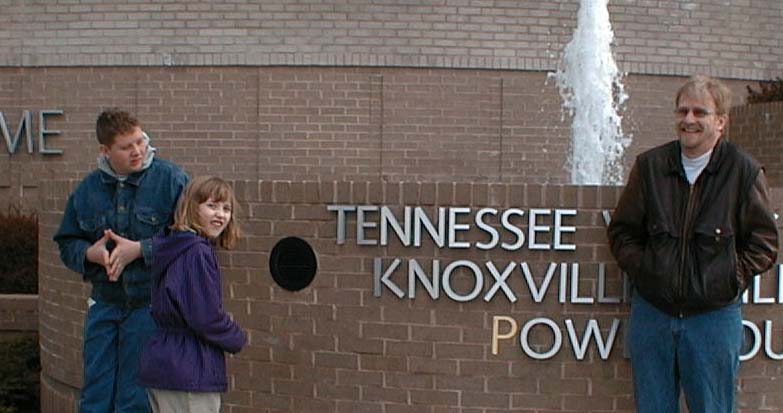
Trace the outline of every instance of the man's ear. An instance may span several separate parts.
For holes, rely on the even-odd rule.
[[[109,151],[109,147],[103,144],[99,144],[99,150],[100,154],[104,155],[108,155]]]
[[[719,129],[721,133],[721,134],[725,134],[727,132],[728,126],[729,117],[728,114],[723,114],[718,116],[719,124]]]

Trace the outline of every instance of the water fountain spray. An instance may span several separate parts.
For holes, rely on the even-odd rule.
[[[582,185],[620,185],[623,178],[622,155],[631,140],[623,136],[621,121],[618,110],[627,98],[621,82],[622,75],[618,69],[611,52],[613,37],[607,4],[609,0],[581,0],[577,18],[577,25],[572,39],[565,47],[559,67],[555,75],[564,108],[572,118],[570,166],[572,183]]]

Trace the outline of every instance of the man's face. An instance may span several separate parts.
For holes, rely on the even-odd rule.
[[[675,129],[680,141],[682,149],[686,156],[692,158],[697,157],[711,150],[717,142],[722,134],[727,122],[727,114],[717,115],[714,101],[708,93],[694,94],[685,93],[681,96],[675,111]]]
[[[107,156],[109,163],[114,171],[120,175],[127,175],[141,170],[147,151],[147,145],[140,127],[134,127],[130,132],[117,135],[111,145],[100,145],[100,149],[101,153]]]

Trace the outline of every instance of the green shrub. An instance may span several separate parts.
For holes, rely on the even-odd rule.
[[[778,101],[783,101],[783,78],[778,77],[774,80],[766,81],[760,81],[758,82],[760,89],[759,91],[752,89],[750,85],[746,86],[748,91],[747,103],[758,103]]]
[[[38,290],[37,282],[38,224],[37,215],[33,213],[26,215],[20,212],[18,208],[10,208],[7,213],[0,213],[0,258],[0,294],[36,294]]]
[[[0,338],[0,413],[33,413],[39,411],[39,387],[40,361],[37,334],[27,334]]]

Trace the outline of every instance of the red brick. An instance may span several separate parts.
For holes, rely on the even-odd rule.
[[[457,303],[443,294],[434,301],[419,287],[416,299],[398,298],[385,288],[380,298],[373,295],[373,258],[415,258],[424,264],[469,258],[484,269],[484,263],[528,262],[539,283],[549,262],[580,262],[583,295],[594,285],[596,263],[606,263],[610,292],[619,291],[618,271],[607,248],[601,210],[613,208],[622,187],[570,187],[562,167],[569,126],[559,123],[559,97],[551,84],[539,88],[546,74],[528,71],[426,70],[407,68],[196,67],[70,68],[0,68],[2,88],[0,103],[11,122],[21,109],[48,102],[65,110],[66,118],[52,125],[67,131],[51,141],[68,149],[58,159],[21,155],[1,158],[0,199],[19,199],[39,209],[41,289],[39,323],[43,367],[42,404],[73,408],[81,381],[81,333],[89,285],[61,264],[51,237],[57,229],[68,194],[94,161],[94,107],[118,104],[136,109],[163,156],[185,166],[190,174],[218,173],[232,180],[241,200],[244,237],[236,250],[219,254],[224,273],[225,306],[250,333],[251,344],[228,361],[231,386],[225,405],[232,412],[350,411],[491,413],[512,410],[547,412],[578,410],[587,403],[603,410],[633,411],[630,368],[617,343],[609,360],[601,361],[592,347],[584,361],[575,361],[562,321],[571,317],[580,328],[589,317],[603,321],[627,317],[628,305],[580,305],[557,302],[558,272],[543,303],[533,303],[518,268],[508,281],[520,300],[512,304],[500,293],[490,302]],[[325,206],[333,203],[386,205],[398,212],[403,207],[465,207],[577,208],[576,252],[439,249],[426,237],[422,248],[403,247],[394,239],[388,247],[355,245],[355,219],[349,222],[346,245],[336,245],[335,217]],[[626,155],[627,167],[639,152],[670,138],[659,127],[671,123],[670,100],[682,78],[634,75],[629,78],[633,112],[631,128],[636,140]],[[550,317],[563,328],[564,348],[551,360],[533,361],[520,350],[518,335],[501,342],[501,355],[490,355],[492,316],[509,315],[521,325],[535,317]],[[269,251],[282,236],[303,235],[316,251],[320,270],[312,284],[299,292],[287,292],[273,283],[268,271]],[[780,151],[763,149],[777,140],[776,112],[764,115],[772,106],[732,111],[732,138],[754,153],[773,157],[763,160],[772,183]],[[742,365],[739,398],[748,411],[777,410],[783,403],[770,385],[783,371],[762,355]],[[776,306],[747,305],[743,314],[752,321],[772,319],[779,334]],[[530,340],[545,347],[552,340],[549,332],[535,330]],[[407,292],[407,273],[402,269],[392,277]],[[472,285],[455,275],[454,285],[461,293]],[[475,230],[463,235],[472,242],[487,238]],[[497,130],[503,133],[502,154],[495,149]],[[775,188],[772,199],[775,206],[783,197]],[[484,293],[493,283],[485,273]],[[92,105],[82,106],[88,90]],[[742,81],[731,81],[735,90],[743,87]],[[498,123],[502,102],[503,128]],[[40,182],[30,181],[41,170]]]

